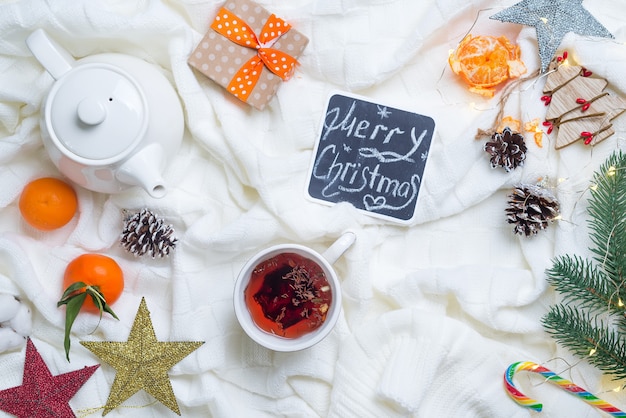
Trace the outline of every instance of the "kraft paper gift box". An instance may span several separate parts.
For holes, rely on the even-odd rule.
[[[246,0],[228,0],[218,12],[208,31],[189,58],[188,63],[241,100],[260,110],[264,108],[274,96],[281,83],[289,79],[297,64],[297,60],[308,43],[308,38],[285,22],[254,2]]]

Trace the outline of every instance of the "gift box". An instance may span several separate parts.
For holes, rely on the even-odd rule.
[[[190,65],[223,87],[234,96],[260,110],[264,108],[274,96],[280,84],[290,78],[297,64],[297,60],[308,43],[308,38],[285,22],[254,2],[246,0],[228,0],[218,12],[209,30],[187,60]]]

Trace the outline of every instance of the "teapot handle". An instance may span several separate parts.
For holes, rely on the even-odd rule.
[[[35,57],[50,74],[56,80],[72,69],[75,60],[68,52],[49,37],[43,29],[36,29],[26,40],[27,46]]]

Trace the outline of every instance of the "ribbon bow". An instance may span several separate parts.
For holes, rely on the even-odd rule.
[[[269,17],[264,25],[258,38],[246,22],[225,8],[221,8],[212,23],[211,28],[228,39],[242,46],[258,50],[257,54],[248,60],[235,74],[227,87],[228,91],[245,102],[258,81],[264,66],[284,80],[288,80],[298,60],[286,53],[270,47],[276,40],[285,33],[290,30],[291,26],[273,14]]]

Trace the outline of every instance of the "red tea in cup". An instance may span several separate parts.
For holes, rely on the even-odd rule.
[[[323,324],[332,301],[331,287],[321,266],[313,260],[293,252],[284,252],[263,261],[256,265],[251,274],[250,280],[244,292],[245,302],[255,324],[266,332],[287,338],[297,338],[318,328]]]

